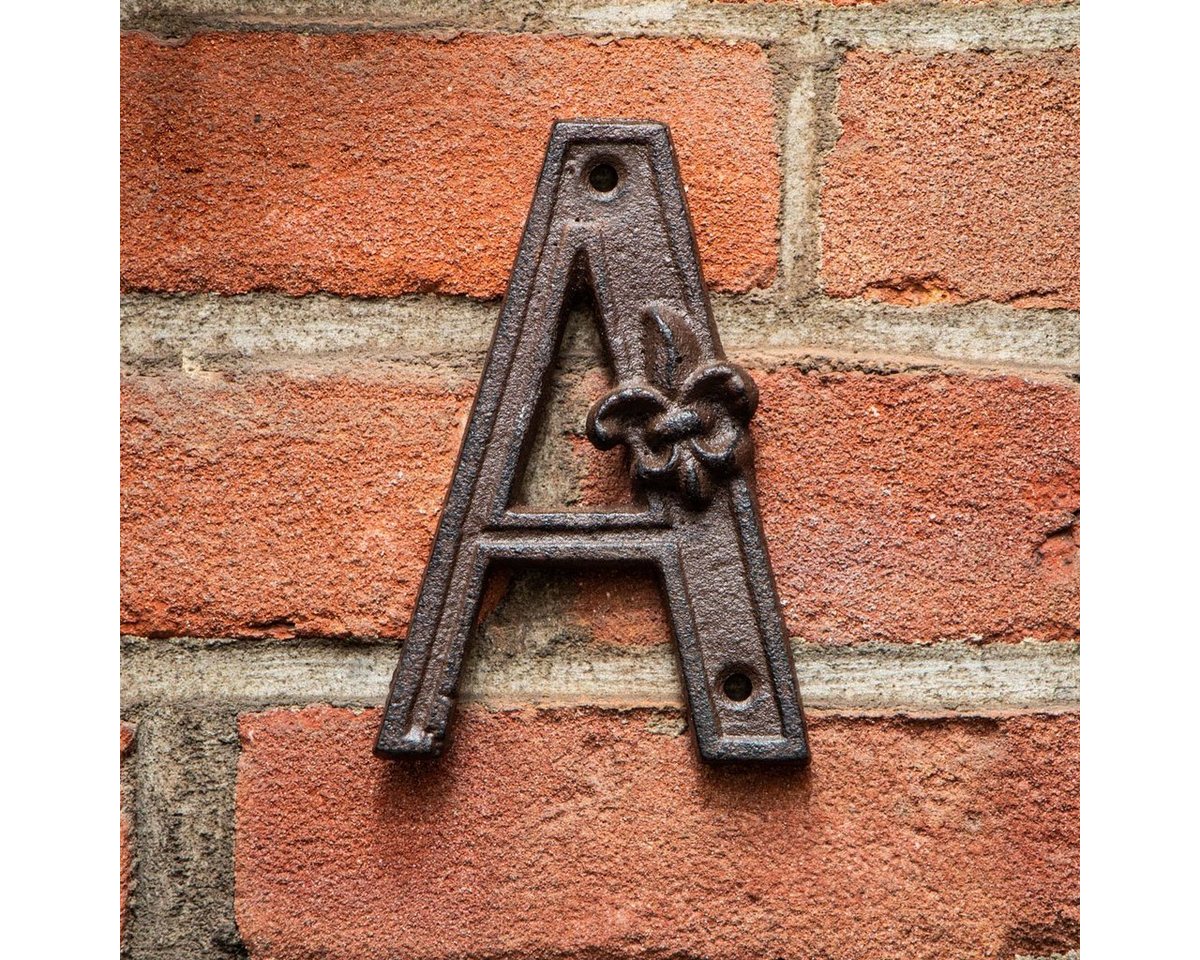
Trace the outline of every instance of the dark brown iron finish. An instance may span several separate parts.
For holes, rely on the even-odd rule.
[[[479,609],[488,568],[492,563],[648,564],[657,570],[668,604],[699,753],[705,760],[808,760],[807,736],[791,656],[754,495],[752,443],[747,428],[757,402],[757,391],[747,372],[725,360],[712,316],[668,128],[658,123],[573,121],[554,124],[545,160],[399,664],[395,673],[375,750],[382,757],[439,753],[447,732],[464,650]],[[600,448],[627,445],[635,486],[645,495],[645,507],[549,512],[513,508],[513,496],[560,338],[567,295],[582,282],[590,288],[618,387],[595,404],[588,418],[588,435]]]

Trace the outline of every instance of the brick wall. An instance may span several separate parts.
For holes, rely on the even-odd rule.
[[[874,958],[1052,957],[1078,949],[1078,7],[1050,2],[672,3],[626,6],[571,0],[540,4],[382,0],[130,0],[122,3],[122,920],[130,958],[797,957]],[[543,570],[498,578],[466,667],[453,747],[440,762],[389,764],[371,757],[372,733],[405,632],[552,118],[644,117],[670,122],[726,352],[753,371],[763,393],[755,428],[763,517],[810,722],[814,761],[807,771],[702,768],[690,748],[663,603],[648,578],[628,571],[579,575]],[[582,438],[582,413],[603,387],[594,332],[573,316],[524,493],[531,502],[590,503],[612,493],[620,472]]]

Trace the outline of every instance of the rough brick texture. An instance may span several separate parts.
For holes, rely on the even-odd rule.
[[[257,289],[375,295],[431,290],[488,297],[503,293],[553,119],[576,117],[659,119],[672,125],[707,280],[718,290],[743,290],[773,281],[778,253],[779,175],[771,75],[759,46],[674,39],[599,40],[515,35],[466,35],[451,39],[399,34],[297,36],[292,34],[202,34],[177,47],[132,34],[122,40],[122,278],[126,289],[239,292]]]
[[[231,380],[174,376],[125,378],[122,394],[122,615],[124,632],[144,634],[243,635],[349,634],[402,635],[426,560],[471,397],[437,380],[263,375]]]
[[[1071,388],[1030,383],[1019,379],[930,376],[804,375],[793,368],[759,376],[762,399],[757,421],[759,493],[765,530],[792,631],[810,640],[833,642],[865,639],[897,642],[982,636],[986,639],[1073,639],[1078,630],[1078,569],[1069,543],[1079,509],[1078,395]]]
[[[1077,718],[1063,715],[958,722],[817,718],[811,726],[815,763],[811,771],[699,767],[677,721],[647,712],[558,711],[493,714],[474,708],[458,715],[455,746],[439,764],[388,764],[370,756],[378,715],[316,707],[242,717],[235,855],[237,920],[251,956],[275,960],[476,957],[803,957],[929,960],[1047,954],[1078,946]]]
[[[569,612],[570,617],[588,632],[594,643],[605,646],[641,646],[668,642],[672,639],[669,615],[661,589],[651,570],[621,569],[581,576],[576,582],[576,590]]]
[[[853,52],[841,69],[837,110],[843,132],[825,166],[821,203],[824,283],[829,293],[840,297],[862,296],[906,304],[992,300],[1018,306],[1079,307],[1079,85],[1077,52],[1060,51],[1033,54],[961,53],[930,56]]]
[[[434,379],[404,382],[401,377],[257,374],[212,380],[175,374],[126,377],[123,393],[123,625],[126,633],[217,635],[403,635],[469,407],[469,393]],[[763,394],[757,422],[760,497],[768,541],[791,632],[806,639],[830,642],[959,639],[1071,639],[1077,635],[1078,396],[1074,389],[1005,377],[820,375],[786,368],[756,372]],[[574,607],[575,617],[595,620],[599,639],[666,640],[666,622],[652,589],[594,579]]]

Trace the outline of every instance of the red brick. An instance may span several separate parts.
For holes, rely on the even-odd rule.
[[[1078,559],[1079,451],[1078,396],[1074,389],[1004,377],[820,375],[785,368],[756,374],[762,397],[755,427],[758,490],[768,544],[790,632],[808,640],[832,643],[861,641],[920,642],[939,640],[1072,640],[1079,635]],[[574,614],[581,621],[596,615],[600,638],[608,642],[646,643],[670,638],[661,598],[643,583],[633,588],[588,581],[581,590]],[[619,460],[578,445],[590,472],[584,485],[589,503],[598,503],[621,483]]]
[[[344,377],[260,376],[214,381],[172,375],[126,378],[122,393],[122,620],[125,633],[288,636],[308,634],[400,636],[405,631],[456,454],[471,394],[450,389],[443,382]]]
[[[1079,307],[1079,69],[1076,51],[1031,54],[971,53],[937,55],[850,53],[841,71],[838,105],[842,134],[825,166],[822,199],[823,280],[828,292],[839,297],[863,296],[911,305],[988,299],[1018,306]]]
[[[132,748],[134,742],[136,730],[135,725],[123,721],[120,725],[120,756],[122,760],[128,755]]]
[[[1055,953],[1078,945],[1078,720],[1073,716],[927,721],[813,718],[814,763],[810,771],[705,767],[696,761],[689,740],[652,712],[562,711],[499,713],[467,708],[456,718],[456,743],[441,761],[417,764],[380,762],[370,754],[379,715],[317,707],[244,716],[237,792],[235,866],[237,923],[252,956],[275,960],[485,957],[799,957],[952,960]]]
[[[584,116],[663,120],[672,125],[707,280],[718,290],[741,290],[770,284],[776,274],[780,188],[771,74],[763,49],[755,45],[652,38],[612,40],[514,35],[462,35],[452,38],[397,34],[202,34],[181,45],[164,45],[137,34],[122,39],[122,280],[127,289],[240,292],[256,289],[379,295],[431,290],[491,297],[504,291],[552,120]]]
[[[759,486],[765,530],[793,632],[811,640],[927,641],[981,635],[987,639],[1075,639],[1078,634],[1078,571],[1073,556],[1065,552],[1055,570],[1044,563],[1040,552],[1048,540],[1074,524],[1079,507],[1078,394],[1070,387],[1030,383],[1019,379],[933,376],[809,376],[787,369],[759,379],[763,397],[757,420]]]
[[[645,646],[671,641],[670,619],[661,588],[652,571],[614,571],[582,576],[578,580],[569,616],[587,629],[594,643],[611,646]]]
[[[784,368],[756,373],[763,396],[756,424],[759,492],[768,542],[790,629],[797,636],[818,642],[1073,639],[1078,636],[1078,394],[1073,388],[1003,377],[814,374]],[[213,382],[177,375],[127,378],[123,403],[123,629],[129,633],[227,635],[351,634],[397,636],[405,631],[453,464],[470,398],[466,390],[384,377],[253,375]],[[588,579],[569,615],[591,625],[599,642],[653,643],[669,636],[661,601],[645,579],[620,577]],[[620,486],[603,477],[613,458],[589,456],[591,491]]]

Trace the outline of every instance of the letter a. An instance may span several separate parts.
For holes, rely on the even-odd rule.
[[[491,563],[609,564],[630,561],[654,567],[665,591],[699,754],[706,760],[808,760],[807,740],[793,664],[754,496],[753,453],[748,425],[757,403],[756,387],[746,371],[725,360],[711,312],[668,129],[660,123],[556,122],[399,664],[396,669],[376,746],[379,756],[439,753],[448,729],[464,650],[478,612]],[[568,292],[581,280],[591,285],[605,347],[618,385],[592,407],[586,428],[591,441],[602,449],[624,444],[644,508],[546,511],[513,508],[512,497],[560,339]]]

